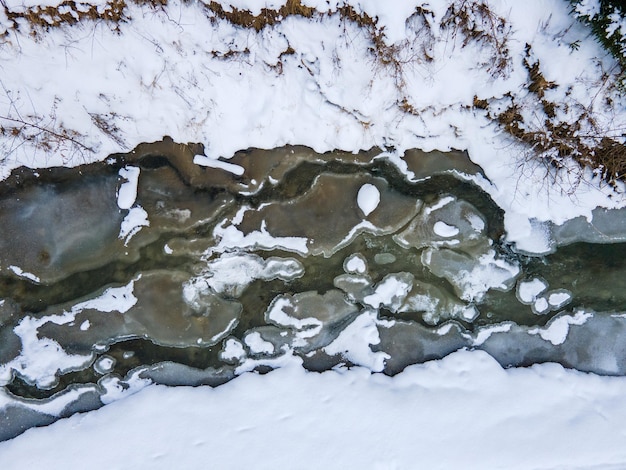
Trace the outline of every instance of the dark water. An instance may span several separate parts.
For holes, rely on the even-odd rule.
[[[202,147],[181,145],[165,140],[100,163],[73,169],[16,170],[0,189],[0,380],[11,401],[0,413],[5,426],[0,438],[7,440],[30,426],[46,424],[57,417],[99,406],[113,386],[132,387],[135,380],[148,379],[164,384],[219,385],[245,370],[267,371],[276,366],[283,354],[297,354],[310,370],[323,370],[339,364],[368,366],[375,372],[395,374],[410,364],[440,358],[461,347],[485,349],[506,367],[553,361],[582,370],[615,375],[626,374],[626,290],[626,244],[575,242],[542,257],[519,253],[505,242],[503,212],[467,175],[481,178],[482,172],[462,152],[439,153],[407,152],[406,161],[413,178],[406,177],[375,151],[354,154],[337,152],[320,155],[301,147],[239,152],[230,162],[243,168],[243,175],[192,164]],[[55,413],[35,412],[33,404],[59,401],[74,389],[81,395]],[[122,176],[138,171],[136,200],[127,209],[117,195],[135,183]],[[378,202],[369,214],[358,200],[364,187]],[[346,344],[344,335],[360,327],[378,336],[373,341],[358,333]],[[364,341],[372,352],[370,360],[352,353]],[[623,240],[619,233],[607,241]]]

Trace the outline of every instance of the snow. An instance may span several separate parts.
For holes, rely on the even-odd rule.
[[[389,355],[380,351],[376,352],[369,346],[378,344],[380,339],[377,326],[380,322],[376,317],[375,311],[366,311],[355,319],[352,323],[342,330],[338,337],[330,344],[324,348],[325,352],[330,355],[340,354],[353,363],[367,368],[374,372],[381,372],[384,368],[385,359],[389,358]]]
[[[118,237],[119,239],[124,240],[124,245],[127,246],[132,237],[140,231],[142,227],[150,225],[147,212],[140,206],[136,206],[131,208],[121,223],[120,230]]]
[[[119,209],[129,209],[134,205],[137,195],[137,187],[140,173],[140,169],[136,167],[127,167],[121,168],[118,175],[125,180],[120,186],[118,190],[117,202]]]
[[[214,230],[214,236],[220,240],[219,245],[214,249],[217,251],[226,251],[231,248],[245,248],[268,249],[282,248],[288,251],[304,254],[308,253],[307,243],[307,239],[303,237],[275,237],[268,233],[264,222],[259,231],[253,231],[244,235],[236,226],[232,225],[227,226],[221,225]]]
[[[571,299],[571,293],[563,289],[561,290],[552,292],[548,294],[548,302],[552,309],[558,309],[562,307],[568,303]]]
[[[307,374],[298,364],[291,364],[266,375],[250,373],[217,388],[152,386],[96,411],[57,422],[45,428],[35,428],[0,446],[4,470],[41,466],[42,461],[50,468],[82,469],[87,461],[93,470],[115,468],[145,468],[164,469],[197,466],[199,462],[217,468],[332,468],[463,468],[468,470],[489,468],[526,469],[530,468],[609,469],[623,468],[626,455],[622,440],[626,427],[626,380],[568,371],[552,363],[525,368],[504,370],[484,352],[459,351],[440,361],[413,366],[393,378],[357,368]]]
[[[389,274],[385,277],[376,287],[374,292],[363,299],[364,303],[374,308],[379,308],[383,306],[395,311],[399,308],[402,302],[412,288],[412,282],[400,275]]]
[[[378,189],[373,185],[368,183],[363,185],[359,190],[357,196],[357,203],[359,207],[363,213],[366,217],[375,210],[378,206],[380,202],[380,193]]]
[[[246,353],[243,345],[240,341],[235,338],[229,338],[225,341],[223,350],[220,353],[220,359],[227,361],[234,361],[232,360],[241,361],[246,355]]]
[[[240,166],[217,159],[202,155],[196,155],[193,160],[193,163],[202,166],[213,168],[219,168],[227,171],[236,175],[241,176],[244,172],[244,168]]]
[[[355,254],[350,256],[345,260],[344,265],[344,270],[349,273],[363,274],[367,272],[367,264],[365,258],[361,255]]]
[[[541,315],[547,313],[550,309],[550,307],[547,299],[541,297],[536,300],[532,306],[532,309],[534,313]]]
[[[248,334],[244,338],[244,342],[249,348],[252,353],[257,354],[261,353],[264,354],[274,354],[274,347],[272,343],[263,340],[259,332],[253,332]]]
[[[447,238],[453,237],[459,233],[459,228],[449,225],[441,221],[437,221],[433,227],[434,233],[442,237]]]
[[[36,283],[40,283],[40,278],[33,274],[25,271],[24,270],[17,266],[12,265],[8,267],[10,268],[9,269],[18,276],[27,279]]]
[[[519,282],[517,288],[517,294],[518,298],[522,303],[529,304],[533,303],[539,295],[545,291],[548,287],[548,284],[542,279],[538,278],[534,278],[529,280]]]
[[[568,334],[570,325],[581,325],[585,323],[587,319],[591,318],[593,314],[582,311],[577,311],[574,316],[568,315],[564,315],[556,317],[549,321],[546,327],[528,330],[529,334],[539,334],[544,341],[549,341],[556,346],[564,343]]]
[[[523,178],[517,170],[525,152],[478,112],[468,110],[474,97],[500,99],[508,93],[518,94],[529,77],[518,57],[523,57],[525,43],[530,43],[546,77],[562,84],[549,95],[556,102],[584,103],[593,100],[599,125],[613,122],[617,129],[622,118],[617,103],[610,112],[600,108],[602,90],[588,84],[602,81],[602,70],[610,70],[613,63],[568,13],[565,2],[551,0],[535,8],[511,0],[488,3],[494,12],[510,20],[512,27],[508,44],[512,59],[508,75],[496,78],[476,65],[479,48],[457,44],[437,27],[448,4],[424,5],[433,11],[432,64],[411,56],[404,72],[404,88],[399,90],[392,72],[373,63],[368,37],[353,24],[331,16],[315,21],[292,17],[258,33],[211,20],[198,12],[199,5],[174,1],[161,11],[128,4],[131,22],[121,24],[119,33],[103,23],[77,28],[54,29],[36,37],[10,31],[8,41],[20,47],[5,47],[0,58],[12,64],[12,73],[3,79],[7,117],[13,119],[34,113],[58,123],[80,135],[92,153],[63,141],[56,152],[43,153],[32,139],[15,146],[12,139],[0,142],[7,155],[0,166],[2,177],[19,164],[32,166],[73,165],[106,158],[111,153],[132,149],[139,142],[161,139],[166,133],[179,142],[205,142],[205,155],[196,156],[196,162],[240,174],[242,169],[225,161],[236,151],[250,147],[270,148],[289,143],[307,145],[321,152],[336,149],[394,148],[388,158],[402,168],[403,151],[414,146],[424,150],[467,149],[474,162],[481,165],[489,181],[481,183],[508,215],[506,225],[525,220],[562,222],[580,215],[589,217],[594,207],[623,207],[626,203],[622,195],[585,172],[583,184],[572,185],[563,174],[546,186],[540,167],[523,167]],[[374,1],[352,2],[354,8],[377,18],[385,33],[385,41],[402,49],[405,40],[417,40],[406,21],[421,1],[394,1],[392,7]],[[404,113],[395,105],[408,95],[418,115]],[[563,47],[563,35],[572,40],[583,38],[577,51]],[[339,3],[311,2],[324,11],[336,11]],[[245,2],[252,11],[281,2]],[[229,60],[218,55],[230,50],[242,52]],[[279,56],[289,46],[297,52],[292,56]],[[512,243],[523,235],[509,229]],[[280,74],[267,68],[280,63]]]

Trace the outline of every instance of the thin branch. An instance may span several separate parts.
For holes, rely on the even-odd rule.
[[[74,138],[67,135],[60,134],[56,132],[36,124],[27,122],[21,119],[17,119],[4,116],[0,115],[0,119],[2,119],[19,124],[37,129],[41,131],[52,135],[60,139],[69,141],[81,148],[92,153],[93,149],[80,142]]]

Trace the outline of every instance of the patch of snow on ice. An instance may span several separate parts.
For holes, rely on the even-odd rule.
[[[20,267],[12,265],[8,268],[18,276],[32,281],[36,283],[40,283],[40,278],[37,276],[31,273],[27,272],[23,270]]]
[[[375,372],[379,372],[384,369],[385,361],[391,356],[381,351],[375,352],[369,347],[380,343],[380,338],[377,326],[377,315],[375,311],[366,311],[357,317],[352,323],[342,330],[338,337],[331,343],[324,348],[325,352],[330,355],[342,354],[346,359],[355,364],[366,367]]]
[[[375,210],[378,206],[380,202],[380,193],[377,187],[371,184],[367,183],[362,186],[359,190],[357,196],[357,202],[359,207],[363,213],[366,217]]]
[[[127,246],[132,237],[141,230],[142,227],[150,225],[147,212],[140,206],[136,206],[131,208],[121,223],[120,230],[118,238],[124,240],[124,245]]]
[[[124,286],[107,288],[100,296],[75,305],[72,309],[73,314],[86,309],[91,309],[103,312],[111,312],[116,311],[121,313],[125,313],[137,303],[138,299],[134,295],[134,284],[136,280],[140,279],[141,274]]]
[[[465,216],[465,219],[469,222],[471,226],[474,230],[475,231],[480,233],[481,232],[485,229],[485,223],[481,217],[480,217],[476,214],[470,213]]]
[[[223,350],[221,351],[219,355],[221,359],[228,362],[233,360],[240,361],[246,357],[246,353],[242,343],[238,339],[234,338],[230,338],[225,341]]]
[[[539,295],[543,293],[548,287],[547,282],[540,278],[533,278],[532,280],[519,281],[517,288],[517,295],[519,300],[523,303],[529,305],[533,303]]]
[[[486,254],[481,256],[478,263],[470,270],[461,270],[453,277],[455,285],[459,287],[462,291],[460,296],[463,300],[470,301],[480,300],[490,289],[506,290],[508,288],[507,284],[519,274],[519,266],[497,257],[495,251],[491,250]]]
[[[505,333],[511,330],[513,323],[511,322],[507,322],[498,325],[481,328],[479,329],[474,338],[472,344],[475,346],[479,346],[483,344],[492,334],[497,333]]]
[[[118,190],[117,199],[117,203],[119,208],[124,210],[129,209],[133,206],[136,200],[137,194],[138,181],[140,173],[140,169],[137,167],[127,166],[120,169],[118,175],[126,181],[121,184]]]
[[[398,275],[391,274],[386,276],[377,285],[374,292],[363,299],[364,303],[374,308],[379,308],[382,306],[389,308],[393,311],[398,309],[414,284],[407,280],[402,278]]]
[[[438,221],[434,224],[433,229],[435,234],[441,237],[448,238],[452,237],[458,234],[459,230],[457,227],[449,225],[442,221]]]
[[[113,357],[106,355],[99,358],[94,364],[94,370],[98,373],[102,375],[106,374],[112,371],[115,367],[116,361]]]
[[[267,319],[280,326],[292,327],[293,328],[300,331],[299,336],[305,338],[314,336],[321,331],[323,324],[321,321],[314,317],[310,317],[299,319],[291,316],[285,311],[295,308],[290,299],[283,296],[280,296],[275,299],[270,306],[266,315]]]
[[[212,158],[204,155],[195,155],[192,163],[202,166],[222,169],[235,175],[240,176],[244,174],[244,168],[238,165],[221,160],[216,158]]]
[[[447,196],[442,198],[436,203],[431,206],[427,207],[424,208],[424,211],[427,215],[446,206],[447,205],[455,201],[455,198],[451,196]]]
[[[532,305],[532,309],[535,314],[541,315],[547,313],[550,309],[549,303],[548,303],[547,299],[543,297],[538,297]]]
[[[530,334],[539,334],[542,339],[551,343],[556,346],[564,343],[568,334],[570,325],[581,325],[594,315],[583,311],[577,311],[574,316],[568,315],[559,316],[549,321],[546,327],[532,329],[527,332]]]
[[[66,388],[66,389],[53,395],[51,398],[39,400],[18,400],[13,396],[8,394],[4,387],[0,387],[0,410],[4,410],[9,406],[14,406],[27,409],[52,416],[60,416],[67,406],[79,400],[81,396],[87,393],[93,393],[97,390],[95,384],[86,385]],[[3,464],[3,469],[8,467]]]
[[[226,251],[232,248],[247,249],[245,248],[262,249],[268,249],[270,250],[280,248],[304,255],[308,253],[307,243],[308,239],[304,237],[274,237],[267,231],[265,222],[263,222],[260,231],[255,231],[245,234],[238,229],[233,225],[224,226],[226,223],[217,226],[214,230],[214,237],[220,241],[215,248],[216,251]]]
[[[122,380],[114,374],[110,376],[106,376],[99,380],[98,384],[105,392],[100,396],[100,400],[106,405],[132,395],[152,384],[151,379],[145,379],[140,377],[140,370],[136,370],[129,378]]]
[[[283,258],[273,257],[265,259],[257,255],[246,253],[227,253],[208,263],[205,272],[190,281],[195,284],[199,280],[211,287],[215,292],[237,298],[241,296],[245,288],[255,279],[268,280],[280,279],[286,281],[301,277],[304,273],[304,268],[300,262],[292,258]]]
[[[87,366],[93,358],[93,354],[81,355],[67,353],[58,342],[46,337],[40,338],[38,334],[38,328],[46,322],[51,321],[62,324],[72,321],[75,316],[69,313],[57,316],[46,316],[38,319],[28,316],[22,319],[14,329],[15,334],[20,338],[22,346],[19,356],[0,366],[0,385],[4,385],[11,380],[11,371],[13,370],[19,373],[27,382],[35,384],[38,388],[47,388],[53,386],[57,381],[57,374],[72,370],[79,370]]]
[[[346,258],[344,265],[344,270],[348,273],[365,274],[367,271],[367,264],[365,259],[362,255],[358,254],[353,254]]]
[[[255,331],[246,335],[244,338],[244,343],[249,347],[250,351],[254,354],[273,354],[275,350],[274,345],[271,343],[266,341],[261,337],[260,333]]]
[[[570,302],[572,297],[570,292],[564,289],[560,289],[551,292],[547,294],[547,299],[549,304],[551,308],[555,310],[559,309],[565,305]]]

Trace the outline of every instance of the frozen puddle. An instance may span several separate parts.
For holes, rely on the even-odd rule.
[[[315,153],[304,147],[239,152],[229,161],[215,160],[201,166],[202,146],[183,146],[165,142],[141,145],[141,150],[79,169],[17,170],[0,189],[0,332],[0,416],[3,422],[0,439],[9,439],[32,426],[43,425],[75,412],[97,408],[154,383],[169,385],[220,385],[248,371],[267,372],[296,359],[311,371],[354,365],[393,376],[411,365],[445,357],[461,349],[483,350],[505,367],[556,361],[565,367],[611,375],[626,375],[626,264],[622,232],[590,239],[596,225],[579,220],[547,231],[554,252],[546,256],[518,251],[506,242],[502,212],[474,181],[489,185],[479,171],[464,173],[473,167],[461,151],[438,156],[451,161],[433,169],[419,164],[429,156],[416,150],[407,153],[408,178],[382,154]],[[604,225],[610,217],[602,212],[595,224]]]

